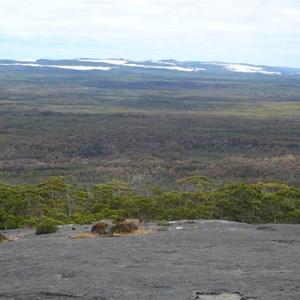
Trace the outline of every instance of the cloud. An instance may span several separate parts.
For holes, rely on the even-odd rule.
[[[220,60],[224,58],[254,61],[279,64],[284,63],[284,58],[286,54],[292,55],[296,64],[296,54],[300,49],[300,17],[300,1],[284,0],[209,0],[188,1],[175,0],[153,1],[149,0],[129,1],[112,0],[108,1],[68,0],[2,0],[0,15],[0,38],[6,43],[1,47],[9,47],[9,41],[16,43],[25,44],[30,48],[30,43],[38,45],[45,53],[70,53],[74,55],[81,53],[85,56],[98,53],[93,49],[102,49],[101,54],[106,54],[109,50],[113,53],[119,53],[126,57],[134,56],[138,58],[152,58],[171,57],[186,59],[200,59]]]

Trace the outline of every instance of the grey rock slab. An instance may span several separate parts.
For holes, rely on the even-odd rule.
[[[299,263],[300,245],[299,241],[300,225],[268,224],[258,230],[258,226],[240,223],[221,221],[200,221],[194,223],[176,222],[163,231],[133,236],[113,238],[106,237],[79,239],[69,238],[77,233],[90,231],[90,225],[62,226],[57,233],[36,236],[32,230],[0,231],[5,235],[14,239],[14,241],[0,244],[0,299],[107,299],[137,300],[146,299],[168,299],[172,300],[199,299],[215,300],[222,299],[300,300],[300,271]],[[201,295],[201,291],[209,291]]]

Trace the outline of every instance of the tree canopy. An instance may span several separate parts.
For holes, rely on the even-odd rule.
[[[115,180],[100,184],[96,184],[90,188],[84,188],[64,177],[51,177],[46,181],[38,184],[25,186],[0,184],[0,229],[12,229],[35,225],[42,220],[49,219],[53,220],[58,224],[79,224],[90,223],[103,219],[136,218],[146,221],[153,220],[206,219],[221,219],[255,224],[264,223],[300,223],[300,190],[282,183],[261,183],[253,184],[237,183],[218,186],[209,178],[202,176],[195,176],[188,178],[184,178],[177,181],[177,188],[170,191],[164,191],[155,186],[147,187],[141,192],[130,187],[127,183]]]

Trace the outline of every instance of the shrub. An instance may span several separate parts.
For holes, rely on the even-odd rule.
[[[41,218],[33,217],[35,218],[31,218],[25,221],[25,227],[30,228],[35,228],[42,220]]]
[[[85,220],[84,216],[83,216],[79,214],[74,214],[70,216],[67,221],[70,224],[85,224]]]
[[[170,226],[172,225],[168,222],[164,220],[160,221],[159,221],[155,224],[158,226]]]
[[[9,241],[8,240],[8,238],[2,234],[0,234],[0,243],[5,242]]]
[[[139,227],[133,222],[129,223],[119,222],[118,223],[117,222],[113,228],[113,232],[116,233],[131,233],[139,229]]]
[[[41,234],[47,234],[56,232],[58,230],[58,226],[56,224],[54,220],[50,219],[45,219],[41,221],[36,225],[36,233],[34,233],[38,235]]]
[[[107,223],[103,222],[99,222],[94,224],[93,223],[91,231],[92,233],[96,233],[100,235],[105,234],[106,234],[106,229],[109,225]]]
[[[2,219],[4,219],[3,226],[1,226],[1,229],[6,229],[4,230],[10,229],[14,229],[18,228],[18,221],[17,217],[12,215],[6,214],[4,214],[4,218]]]

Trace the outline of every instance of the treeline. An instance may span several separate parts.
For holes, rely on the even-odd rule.
[[[163,191],[157,187],[151,186],[146,186],[141,190],[136,190],[130,187],[126,183],[119,181],[112,181],[102,184],[96,184],[89,188],[84,188],[64,177],[51,177],[46,181],[35,185],[15,186],[0,184],[0,229],[11,229],[37,225],[41,220],[48,219],[53,220],[58,224],[84,224],[103,219],[136,218],[146,221],[155,220],[202,219],[221,219],[255,224],[264,223],[300,223],[300,190],[282,183],[265,183],[247,184],[243,183],[227,184],[220,186],[216,185],[214,181],[204,176],[193,176],[176,181],[176,189],[169,191]]]

